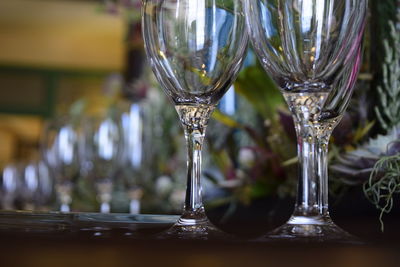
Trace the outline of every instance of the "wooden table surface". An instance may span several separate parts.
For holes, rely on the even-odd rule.
[[[168,220],[172,220],[177,217],[169,217],[162,223],[143,231],[138,239],[135,235],[135,227],[128,227],[113,219],[110,223],[116,225],[105,230],[90,228],[98,222],[89,225],[85,216],[85,227],[81,229],[75,228],[65,225],[49,230],[44,226],[29,228],[22,224],[12,226],[9,220],[16,217],[11,213],[0,213],[0,266],[39,266],[43,267],[52,266],[186,266],[194,267],[201,266],[354,266],[400,266],[400,236],[398,226],[400,221],[396,219],[387,222],[386,227],[389,231],[384,234],[369,229],[376,229],[376,222],[362,218],[353,221],[349,220],[337,221],[341,225],[345,224],[349,232],[355,233],[367,242],[362,245],[316,243],[284,243],[276,244],[252,241],[253,236],[245,236],[242,231],[240,237],[232,241],[198,241],[176,240],[155,240],[153,235],[169,226]],[[238,228],[258,227],[256,223],[252,225],[237,225]],[[53,221],[44,222],[53,225]]]

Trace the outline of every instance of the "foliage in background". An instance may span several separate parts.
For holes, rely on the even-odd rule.
[[[379,98],[379,94],[376,89],[380,85],[382,84],[383,65],[382,64],[384,61],[386,56],[385,51],[383,40],[387,39],[390,34],[391,30],[389,24],[390,21],[395,21],[396,19],[398,8],[395,7],[398,6],[398,0],[370,0],[370,28],[371,40],[369,43],[370,48],[371,66],[370,70],[374,76],[374,78],[371,83],[373,89],[370,96],[374,98]],[[374,115],[371,113],[372,117]]]
[[[382,68],[383,70],[383,76],[382,85],[378,86],[377,90],[380,96],[379,103],[375,108],[376,115],[382,128],[387,132],[400,124],[400,48],[400,33],[396,31],[395,24],[391,21],[389,24],[391,29],[390,34],[387,38],[383,40],[384,49],[385,53],[385,57]]]
[[[400,33],[397,31],[393,22],[389,22],[391,31],[389,37],[383,41],[386,55],[383,65],[383,78],[382,85],[377,88],[378,92],[380,96],[379,100],[379,104],[375,109],[379,121],[382,127],[386,130],[388,136],[395,136],[386,144],[387,148],[386,156],[381,157],[375,164],[368,181],[364,185],[364,190],[367,197],[381,212],[380,215],[381,227],[383,232],[383,226],[382,217],[384,213],[388,213],[392,210],[393,204],[393,196],[400,192],[400,149],[399,144],[400,106]]]
[[[400,193],[400,154],[398,153],[393,155],[385,156],[381,157],[374,166],[374,168],[371,173],[369,181],[364,184],[364,190],[366,195],[370,202],[374,204],[376,208],[380,210],[380,214],[379,219],[381,223],[381,230],[384,231],[383,214],[386,213],[390,213],[393,207],[394,203],[394,195]]]
[[[372,135],[369,141],[358,145],[355,150],[350,151],[337,157],[336,162],[332,167],[335,172],[340,175],[341,179],[345,184],[352,185],[363,184],[364,192],[366,196],[375,206],[380,212],[380,219],[383,231],[383,224],[382,217],[384,213],[388,213],[392,210],[393,204],[393,196],[400,191],[400,148],[399,144],[400,108],[400,35],[398,30],[396,30],[394,22],[388,20],[389,11],[384,17],[386,20],[379,18],[380,34],[387,33],[381,44],[384,49],[381,51],[382,57],[382,61],[374,71],[375,76],[372,82],[372,92],[369,96],[370,99],[378,99],[371,104],[374,108],[372,113],[376,119],[378,128],[382,131],[383,135],[378,135],[375,139]],[[380,10],[393,6],[393,2],[389,1],[381,4]]]
[[[282,198],[294,194],[296,169],[289,165],[297,162],[293,159],[296,155],[293,123],[291,116],[287,111],[286,104],[274,82],[265,73],[260,64],[254,61],[243,69],[234,85],[237,103],[236,112],[229,115],[220,110],[216,111],[213,116],[214,120],[208,128],[208,144],[212,165],[205,169],[205,176],[220,188],[229,193],[226,198],[215,198],[209,205],[228,203],[235,205],[238,203],[247,204],[251,203],[254,199],[277,196]],[[250,57],[255,55],[250,51]],[[213,128],[217,129],[214,133]]]

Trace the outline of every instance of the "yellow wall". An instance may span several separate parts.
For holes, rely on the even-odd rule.
[[[120,17],[102,13],[99,9],[100,0],[96,2],[48,0],[2,0],[0,4],[0,63],[9,63],[23,65],[35,65],[68,68],[111,69],[121,70],[123,55],[123,36],[124,32],[123,21]]]
[[[43,120],[37,117],[33,116],[9,115],[4,115],[0,114],[0,169],[4,167],[8,163],[23,159],[26,160],[38,158],[37,157],[39,153],[37,146],[43,125]]]

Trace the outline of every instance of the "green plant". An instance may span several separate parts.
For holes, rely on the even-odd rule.
[[[348,185],[356,185],[363,184],[364,192],[366,197],[380,212],[379,220],[380,218],[382,232],[384,228],[382,217],[385,213],[389,213],[392,209],[394,204],[393,195],[400,193],[400,150],[399,141],[400,111],[400,104],[398,100],[400,97],[400,35],[396,30],[394,22],[387,22],[379,21],[382,25],[382,31],[388,28],[390,34],[382,42],[383,49],[382,54],[384,55],[382,65],[379,69],[382,69],[382,77],[376,74],[375,78],[376,90],[371,90],[377,97],[369,96],[372,100],[371,104],[374,105],[374,114],[377,121],[376,125],[383,130],[383,134],[374,138],[370,137],[369,141],[358,145],[355,141],[356,148],[346,152],[336,155],[335,163],[331,168],[344,183]],[[391,3],[384,3],[381,5],[385,6]],[[356,136],[357,130],[354,135]]]
[[[375,109],[376,114],[382,128],[387,132],[391,131],[397,134],[397,128],[400,124],[400,104],[398,100],[400,97],[400,35],[396,30],[394,22],[389,22],[390,32],[389,38],[383,41],[385,57],[382,68],[383,72],[383,78],[382,85],[377,88],[380,97],[379,104]],[[393,195],[400,193],[400,150],[396,148],[397,140],[387,144],[389,148],[395,147],[394,151],[386,153],[390,154],[380,158],[374,166],[368,181],[364,185],[364,191],[366,196],[380,211],[380,218],[382,232],[384,230],[384,226],[382,218],[384,213],[388,213],[392,210],[393,204]]]
[[[396,30],[394,22],[389,23],[391,29],[389,39],[385,39],[383,42],[386,54],[383,65],[383,83],[377,88],[379,95],[379,105],[375,107],[376,114],[381,126],[384,130],[389,131],[394,127],[400,124],[400,101],[398,101],[400,98],[400,34]]]
[[[378,160],[374,166],[373,171],[371,172],[369,180],[364,185],[364,191],[366,196],[370,202],[374,204],[376,208],[380,210],[380,214],[379,218],[381,225],[381,231],[384,232],[383,214],[391,212],[394,204],[394,200],[393,199],[394,195],[400,193],[400,154],[391,155],[382,157]]]

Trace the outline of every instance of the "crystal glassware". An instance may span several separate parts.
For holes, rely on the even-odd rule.
[[[80,147],[80,156],[81,154],[83,172],[87,173],[93,180],[97,191],[97,198],[100,203],[100,213],[109,213],[111,208],[110,205],[112,199],[113,181],[121,160],[121,147],[123,143],[121,141],[121,128],[119,122],[114,115],[110,113],[103,116],[88,117],[83,126],[83,132]]]
[[[80,160],[78,150],[79,150],[80,134],[80,120],[78,119],[67,116],[62,116],[49,121],[45,128],[41,144],[42,155],[50,173],[54,178],[57,196],[61,204],[60,209],[61,212],[70,212],[70,205],[72,201],[72,193],[75,182],[80,174]]]
[[[5,166],[2,173],[1,180],[1,190],[0,188],[1,196],[1,208],[4,210],[14,210],[16,207],[15,202],[20,194],[21,184],[22,180],[20,166],[15,163],[10,163]]]
[[[24,165],[23,172],[23,176],[21,187],[21,198],[23,202],[23,209],[26,210],[32,211],[36,209],[37,200],[39,188],[39,175],[37,165],[36,163],[32,161]]]
[[[19,198],[21,206],[23,210],[36,211],[44,211],[49,210],[49,205],[52,200],[53,192],[53,181],[50,175],[48,167],[42,160],[33,160],[21,165],[22,169],[21,178],[21,182],[19,186]]]
[[[333,223],[328,212],[328,187],[327,154],[329,138],[347,106],[353,90],[360,64],[361,46],[367,11],[367,0],[245,0],[245,10],[248,29],[253,46],[265,70],[277,83],[293,115],[297,134],[299,167],[298,191],[294,213],[287,223],[267,235],[268,240],[292,239],[290,240],[337,241],[352,240],[352,237]]]
[[[139,214],[141,207],[141,199],[143,194],[143,190],[142,186],[143,182],[151,178],[152,168],[152,164],[151,159],[154,152],[151,145],[152,136],[152,131],[151,104],[145,99],[141,99],[143,100],[130,103],[128,110],[122,113],[121,118],[122,133],[123,137],[122,159],[121,161],[122,167],[120,173],[122,176],[123,180],[128,196],[130,202],[129,207],[131,214]]]
[[[143,0],[142,19],[143,33],[146,51],[157,79],[175,106],[184,130],[188,150],[187,167],[187,189],[183,213],[178,221],[166,234],[172,237],[208,239],[218,232],[206,217],[201,194],[202,189],[200,180],[201,172],[201,154],[204,137],[209,118],[218,102],[231,85],[241,67],[248,40],[245,28],[245,19],[243,11],[242,1],[232,0],[215,1],[211,0]]]
[[[50,171],[48,167],[43,160],[39,160],[37,163],[38,172],[39,178],[39,186],[38,207],[42,210],[50,210],[50,207],[53,200],[54,194],[54,181],[51,176]]]

